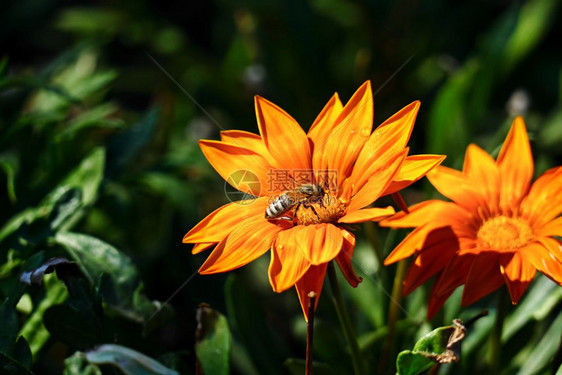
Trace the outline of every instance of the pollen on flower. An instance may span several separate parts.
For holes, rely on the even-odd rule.
[[[322,202],[315,203],[308,206],[301,206],[296,212],[296,223],[299,225],[307,225],[323,223],[330,223],[337,222],[337,220],[345,215],[347,205],[340,201],[337,197],[326,194],[323,198]]]
[[[520,248],[528,244],[533,238],[533,232],[526,220],[519,218],[514,218],[503,216],[498,216],[489,219],[483,223],[478,231],[477,236],[489,249],[498,250],[507,250]]]

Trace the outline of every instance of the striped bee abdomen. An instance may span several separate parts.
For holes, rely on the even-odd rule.
[[[294,204],[292,200],[288,194],[282,194],[273,201],[267,208],[265,217],[269,219],[275,218],[281,215],[291,208]]]

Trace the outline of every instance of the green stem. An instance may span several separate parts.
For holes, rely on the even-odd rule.
[[[333,262],[329,262],[328,265],[328,276],[336,311],[346,339],[350,348],[350,352],[355,375],[359,375],[363,374],[363,364],[357,338],[348,313],[345,307],[340,288],[338,282]]]
[[[506,293],[503,289],[498,292],[497,308],[494,327],[490,339],[490,356],[489,361],[490,369],[491,373],[497,373],[499,372],[501,356],[501,338],[503,329],[503,325],[506,313],[505,303],[505,299]]]
[[[407,268],[407,262],[404,260],[398,262],[397,270],[394,279],[392,293],[392,300],[390,301],[388,315],[388,333],[386,337],[382,357],[379,363],[379,373],[385,373],[388,360],[393,351],[395,340],[395,330],[399,315],[399,310],[402,293],[402,284]]]

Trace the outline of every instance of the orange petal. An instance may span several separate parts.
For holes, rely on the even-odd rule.
[[[391,183],[382,195],[387,195],[398,191],[412,184],[422,178],[431,170],[443,162],[446,156],[444,155],[414,155],[410,156],[407,156],[396,175],[394,177]]]
[[[313,146],[313,170],[322,171],[328,169],[326,154],[322,151],[325,145],[337,125],[336,120],[343,108],[342,104],[337,93],[335,93],[320,113],[310,128],[307,135],[312,142]]]
[[[542,244],[536,243],[532,243],[525,247],[520,249],[521,255],[527,259],[535,268],[554,281],[558,284],[562,286],[562,262],[558,261],[556,257]],[[560,246],[559,242],[558,246]]]
[[[498,254],[495,252],[482,252],[476,256],[469,271],[462,296],[461,305],[464,307],[473,303],[499,288],[505,283],[501,273],[498,258]]]
[[[354,182],[350,179],[351,189],[355,192],[352,197],[347,209],[351,212],[358,210],[370,204],[380,197],[381,195],[386,189],[396,174],[407,155],[408,149],[404,149],[402,152],[398,153],[389,165],[384,169],[377,172],[369,178],[369,179],[359,190],[354,186]]]
[[[230,203],[219,208],[214,211],[202,220],[185,235],[182,242],[185,243],[217,243],[227,237],[229,233],[248,218],[261,215],[265,217],[265,211],[268,204],[268,197],[263,197],[257,199]]]
[[[216,245],[218,243],[198,243],[194,245],[192,249],[192,254],[197,254],[202,252]]]
[[[240,267],[254,260],[262,255],[269,250],[275,238],[284,227],[271,223],[262,215],[247,218],[231,232],[227,238],[219,243],[215,249],[200,268],[199,273],[204,274],[209,274],[229,271]]]
[[[320,152],[324,154],[325,165],[328,169],[337,171],[338,182],[341,184],[351,174],[351,170],[360,152],[371,133],[373,118],[373,102],[370,82],[368,80],[357,90],[349,101],[345,106],[336,120],[336,126],[331,133],[323,145],[315,145],[315,153]]]
[[[401,228],[417,227],[425,224],[438,222],[444,224],[450,224],[458,222],[465,222],[468,218],[468,213],[461,207],[452,202],[448,202],[440,200],[428,200],[409,207],[409,214],[402,211],[397,213],[391,217],[380,222],[379,225],[384,227]]]
[[[539,228],[535,230],[535,234],[538,236],[545,236],[543,237],[553,236],[562,237],[562,217],[558,217],[558,218],[548,222]]]
[[[558,261],[562,263],[562,246],[561,242],[557,239],[548,237],[537,236],[536,239],[539,242],[553,255],[558,259]]]
[[[353,234],[345,230],[342,231],[343,237],[343,246],[341,251],[337,256],[336,260],[342,273],[346,279],[352,287],[356,287],[362,281],[361,277],[357,276],[353,268],[352,261],[352,257],[354,252],[355,244],[355,238]]]
[[[521,205],[523,213],[535,227],[539,227],[557,217],[562,211],[562,167],[557,167],[549,170],[544,173],[535,181],[530,190],[528,195],[523,201]]]
[[[391,117],[378,127],[371,135],[357,158],[351,177],[355,184],[357,190],[363,186],[373,173],[385,167],[394,156],[398,152],[402,151],[405,147],[412,131],[417,113],[420,105],[419,100],[407,106]]]
[[[308,322],[308,308],[310,301],[308,294],[312,291],[316,293],[314,310],[316,310],[321,292],[326,272],[327,263],[316,266],[311,266],[302,278],[295,284],[302,310],[306,321]]]
[[[536,269],[530,262],[523,258],[519,252],[509,253],[499,255],[499,259],[501,270],[508,288],[511,298],[513,304],[517,304],[524,292],[535,276]]]
[[[220,132],[222,142],[228,143],[254,151],[260,154],[265,157],[269,156],[269,153],[260,135],[255,134],[250,132],[238,130],[229,130],[225,131]]]
[[[462,206],[471,210],[478,206],[485,214],[489,214],[489,210],[485,194],[480,188],[480,181],[474,181],[459,171],[443,166],[438,166],[426,174],[431,183],[441,194]]]
[[[499,213],[500,175],[499,170],[493,158],[487,153],[479,147],[471,143],[466,150],[463,171],[469,179],[476,181],[480,184],[480,189],[484,190],[488,204],[493,215]]]
[[[311,155],[308,138],[303,130],[300,126],[292,117],[279,107],[267,100],[259,96],[255,96],[255,106],[257,119],[260,132],[264,143],[279,169],[292,171],[296,169],[305,170],[311,170]]]
[[[438,223],[428,223],[428,224],[420,226],[414,229],[387,257],[384,262],[384,265],[388,265],[409,257],[419,251],[423,249],[429,235],[435,230],[439,230],[443,228],[450,228],[446,226],[437,227]]]
[[[368,221],[377,221],[387,217],[395,213],[394,207],[389,206],[385,208],[369,208],[363,209],[348,213],[338,220],[338,222],[349,223],[358,223]]]
[[[272,249],[271,259],[268,273],[270,282],[274,291],[279,293],[292,287],[306,272],[310,268],[311,264],[304,256],[303,252],[298,249],[300,245],[295,234],[297,227],[279,233]]]
[[[448,227],[435,229],[428,235],[423,244],[422,249],[409,267],[407,274],[404,280],[403,294],[407,295],[435,274],[445,268],[454,255],[459,246],[455,233]]]
[[[499,168],[501,179],[501,187],[500,206],[506,213],[512,207],[519,204],[522,197],[527,193],[533,174],[534,165],[530,146],[524,122],[521,117],[517,117],[514,121],[498,157],[497,162]]]
[[[274,169],[264,156],[254,151],[228,143],[206,140],[201,140],[199,143],[204,155],[213,167],[221,176],[224,179],[236,189],[250,194],[256,196],[260,196],[278,193],[278,191],[273,192],[267,191],[269,178],[268,175]]]
[[[297,226],[291,230],[294,235],[297,245],[305,257],[311,264],[316,265],[326,263],[334,259],[338,254],[342,248],[343,238],[341,229],[331,224],[315,224],[306,226]]]

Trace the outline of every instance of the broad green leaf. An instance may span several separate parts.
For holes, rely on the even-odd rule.
[[[105,344],[85,353],[87,359],[90,363],[97,364],[106,364],[114,366],[118,368],[126,375],[179,375],[179,373],[164,366],[155,360],[139,352],[119,345],[111,344]],[[204,375],[212,375],[210,372]]]
[[[226,375],[230,374],[230,362],[231,344],[232,340],[230,331],[227,320],[223,315],[207,306],[203,305],[197,309],[197,328],[195,350],[198,361],[205,375]]]
[[[46,311],[53,306],[63,302],[67,299],[68,295],[66,288],[54,275],[47,275],[44,279],[46,294],[39,304],[35,308],[32,313],[27,319],[21,329],[19,334],[25,338],[29,344],[31,352],[35,357],[50,337],[49,331],[45,327],[44,316]]]
[[[157,302],[148,302],[138,294],[137,289],[142,286],[136,268],[129,257],[112,246],[96,238],[83,234],[67,232],[58,232],[54,239],[57,243],[63,246],[77,263],[79,267],[94,286],[101,282],[100,291],[106,303],[128,318],[141,322],[152,315],[160,306]]]

